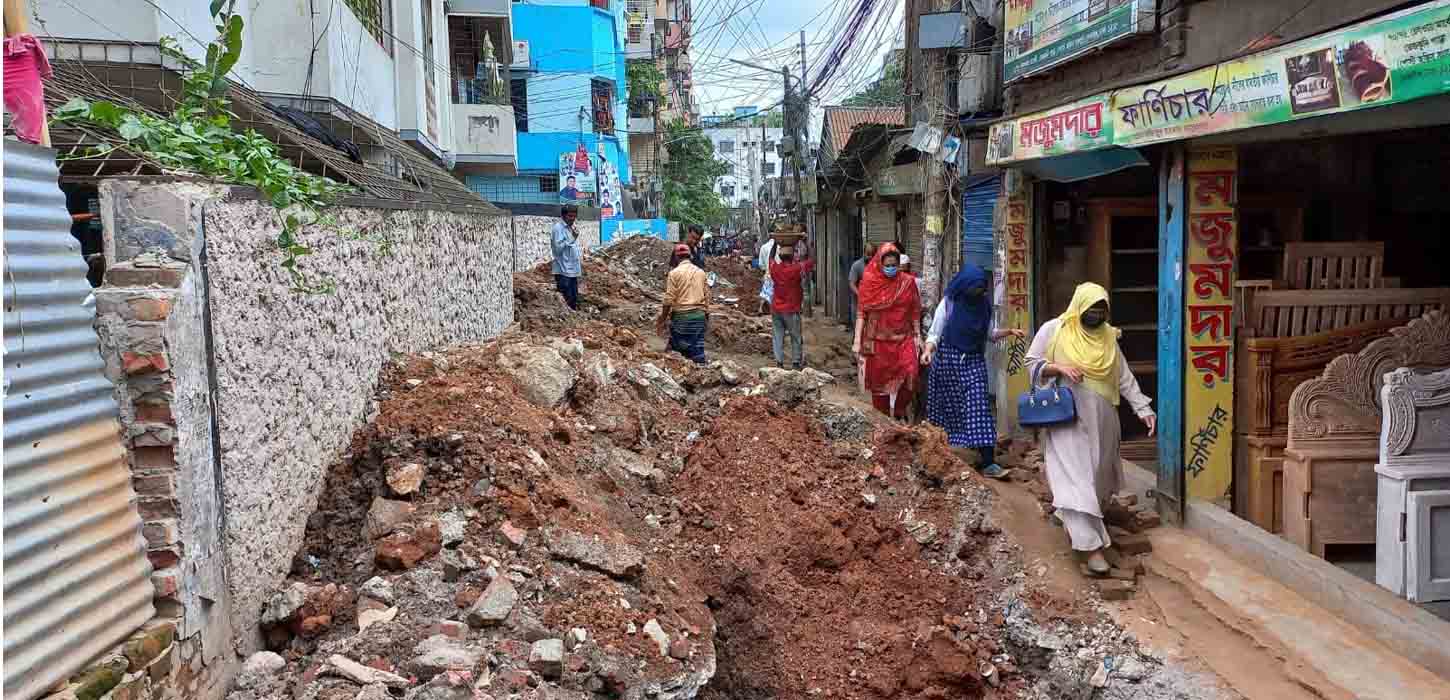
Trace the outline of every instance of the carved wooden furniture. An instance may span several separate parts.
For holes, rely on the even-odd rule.
[[[1386,373],[1400,366],[1431,371],[1450,366],[1450,314],[1437,310],[1391,331],[1391,335],[1373,341],[1357,353],[1339,356],[1329,362],[1322,374],[1299,385],[1291,395],[1288,411],[1288,435],[1283,464],[1283,536],[1321,558],[1329,546],[1374,544],[1375,538],[1376,482],[1374,466],[1378,460],[1378,440],[1381,420],[1379,394]],[[1404,290],[1360,290],[1358,294]]]
[[[1375,468],[1378,478],[1375,578],[1378,584],[1415,602],[1450,600],[1450,371],[1421,374],[1402,367],[1387,375],[1380,395],[1383,412],[1379,462]]]
[[[1282,532],[1282,453],[1287,442],[1289,397],[1298,385],[1317,376],[1333,358],[1343,354],[1357,352],[1374,340],[1389,335],[1391,329],[1404,324],[1399,319],[1357,325],[1320,334],[1282,338],[1240,338],[1236,355],[1236,428],[1234,469],[1234,512],[1269,532]]]

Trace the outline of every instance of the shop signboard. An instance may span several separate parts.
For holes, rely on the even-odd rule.
[[[1112,145],[1113,133],[1108,95],[1103,93],[1056,109],[1027,115],[1023,117],[994,124],[990,129],[987,147],[987,163],[993,165],[1103,148]]]
[[[1001,244],[1004,255],[1002,278],[1002,308],[998,311],[1000,328],[1024,330],[1026,338],[1012,338],[1005,354],[1006,393],[1014,400],[1007,402],[1015,412],[1015,398],[1028,390],[1030,385],[1029,374],[1026,367],[1026,353],[1034,331],[1032,315],[1033,266],[1032,261],[1032,187],[1021,187],[1009,194]],[[1015,414],[1008,425],[1015,427]]]
[[[1184,281],[1185,376],[1184,397],[1184,456],[1188,498],[1216,501],[1226,496],[1232,483],[1233,421],[1233,292],[1236,275],[1237,226],[1236,213],[1237,154],[1232,146],[1195,149],[1188,151],[1186,277]]]
[[[882,169],[874,184],[876,194],[880,196],[897,196],[924,193],[924,171],[922,163],[908,163]]]
[[[1190,138],[1397,103],[1450,92],[1450,0],[1441,0],[1162,81],[1116,91],[1112,96],[1113,143],[1124,147]]]
[[[1004,82],[1011,82],[1068,61],[1089,51],[1138,33],[1152,31],[1155,25],[1156,7],[1154,0],[1008,0],[1006,11]]]

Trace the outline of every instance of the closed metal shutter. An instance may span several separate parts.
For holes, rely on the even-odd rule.
[[[962,198],[963,213],[961,255],[962,264],[973,264],[989,270],[995,267],[993,241],[993,216],[995,205],[1001,191],[1001,176],[993,175],[964,188]]]
[[[130,635],[153,616],[153,594],[131,479],[120,435],[112,384],[103,376],[86,273],[78,242],[71,236],[64,196],[58,187],[54,151],[6,139],[4,146],[4,358],[3,541],[4,696],[21,700],[36,698]]]

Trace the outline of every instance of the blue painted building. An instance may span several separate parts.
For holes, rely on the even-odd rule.
[[[575,153],[581,144],[590,155],[595,174],[603,172],[602,163],[607,161],[617,172],[620,185],[631,184],[627,131],[627,105],[625,0],[532,0],[513,4],[513,39],[527,43],[527,65],[517,56],[510,76],[517,135],[517,176],[468,176],[468,186],[496,204],[559,204],[560,155]],[[622,192],[611,192],[613,198],[622,198]]]

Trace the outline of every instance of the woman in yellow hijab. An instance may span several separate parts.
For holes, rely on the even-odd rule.
[[[1119,331],[1108,323],[1109,306],[1107,290],[1094,283],[1079,284],[1066,312],[1040,327],[1027,354],[1027,366],[1034,385],[1046,385],[1055,381],[1074,389],[1077,419],[1070,423],[1043,428],[1042,444],[1054,505],[1070,537],[1073,549],[1086,555],[1089,572],[1104,576],[1110,569],[1102,550],[1112,544],[1103,521],[1103,504],[1119,490],[1123,481],[1120,452],[1121,427],[1116,406],[1125,397],[1152,434],[1156,426],[1156,417],[1130,369],[1118,343]]]

